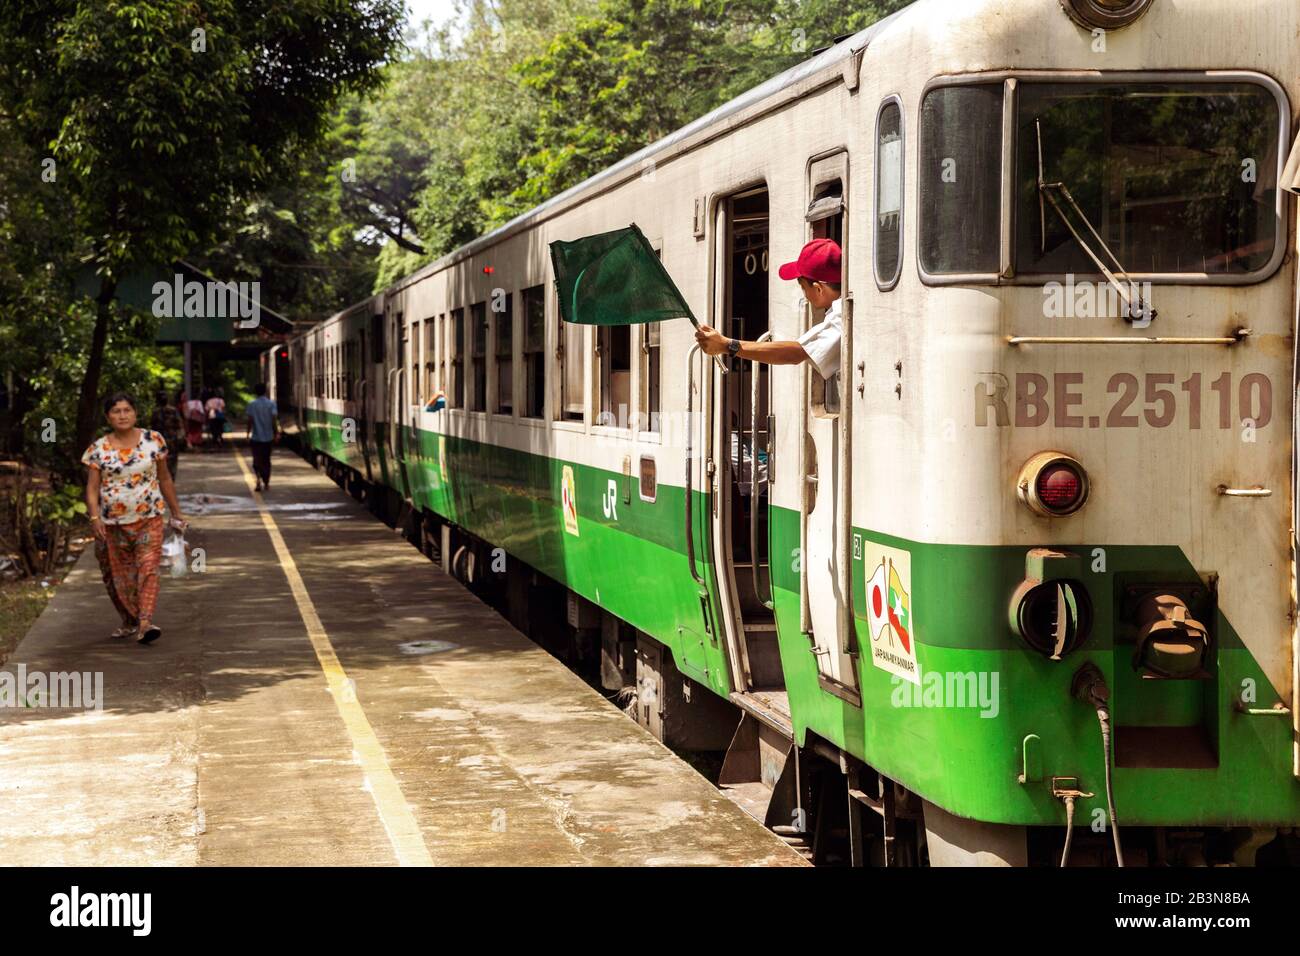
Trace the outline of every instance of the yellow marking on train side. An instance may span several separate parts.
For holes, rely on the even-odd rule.
[[[256,485],[254,475],[237,449],[234,454],[270,538],[336,706],[342,718],[365,776],[379,815],[401,866],[434,866],[418,825],[389,765],[386,754],[355,694],[354,685],[341,664],[288,548]]]

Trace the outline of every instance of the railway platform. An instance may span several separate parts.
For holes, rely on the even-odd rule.
[[[164,637],[151,647],[108,638],[116,621],[89,548],[3,670],[13,674],[102,674],[102,709],[0,706],[0,858],[10,865],[804,865],[802,859],[663,745],[295,455],[277,450],[271,489],[256,495],[246,449],[183,457],[177,484],[192,521],[189,543],[202,550],[203,571],[172,578],[164,566],[158,615]]]

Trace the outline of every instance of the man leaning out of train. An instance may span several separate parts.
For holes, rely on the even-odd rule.
[[[826,310],[823,320],[793,341],[754,342],[730,339],[709,326],[700,326],[695,335],[702,350],[709,355],[729,354],[745,359],[776,365],[790,365],[809,361],[827,381],[840,371],[841,317],[841,248],[832,239],[815,239],[805,245],[796,261],[783,264],[779,270],[780,279],[787,280],[796,279],[806,299],[813,308]]]

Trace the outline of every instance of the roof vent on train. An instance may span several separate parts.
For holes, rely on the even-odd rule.
[[[1114,30],[1130,25],[1143,15],[1152,7],[1154,0],[1059,0],[1062,6],[1071,19],[1086,29]]]

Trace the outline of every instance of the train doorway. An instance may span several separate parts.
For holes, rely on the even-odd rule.
[[[759,698],[764,704],[788,716],[789,710],[778,646],[771,588],[769,544],[769,457],[771,446],[770,366],[750,361],[731,360],[731,373],[717,377],[716,420],[719,424],[719,494],[715,524],[719,575],[729,609],[729,632],[736,690]],[[718,328],[728,337],[752,341],[769,338],[769,196],[765,185],[723,200],[723,251],[719,258],[721,296]]]

